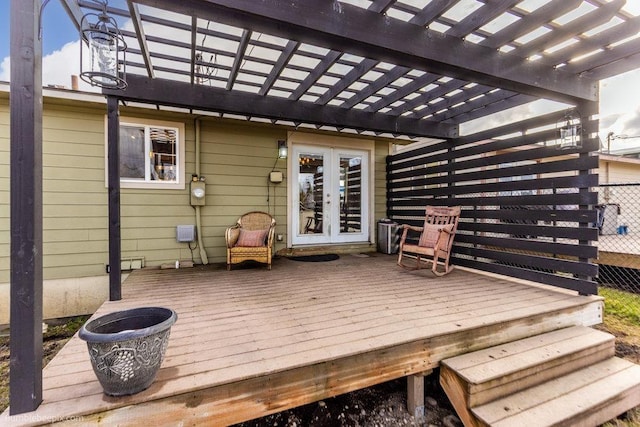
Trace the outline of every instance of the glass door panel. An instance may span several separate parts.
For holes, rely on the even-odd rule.
[[[294,192],[294,211],[293,219],[294,229],[294,243],[304,244],[309,243],[322,243],[328,241],[328,225],[325,219],[325,176],[326,164],[329,157],[329,150],[322,148],[298,147],[293,150],[295,155],[293,159],[296,168],[294,180],[297,186]]]
[[[340,233],[361,233],[362,229],[362,156],[352,156],[340,155],[339,162],[340,186]]]

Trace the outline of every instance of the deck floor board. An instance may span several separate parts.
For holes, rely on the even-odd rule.
[[[216,267],[199,267],[175,270],[142,270],[131,274],[123,285],[123,300],[104,303],[95,316],[116,310],[155,305],[171,307],[178,313],[163,365],[154,384],[147,390],[133,396],[114,398],[104,396],[90,366],[85,345],[76,335],[58,354],[44,370],[44,401],[36,413],[41,420],[73,415],[83,416],[108,410],[117,417],[116,409],[134,405],[153,407],[162,399],[201,392],[210,400],[245,385],[253,387],[261,381],[284,382],[286,377],[277,375],[289,372],[292,383],[282,387],[281,405],[297,404],[322,395],[317,384],[303,377],[316,369],[330,392],[354,389],[434,367],[445,357],[457,354],[465,348],[493,345],[492,339],[508,326],[518,334],[526,335],[530,317],[541,319],[551,328],[573,323],[598,324],[596,306],[601,306],[600,298],[578,296],[574,293],[459,269],[444,277],[435,277],[428,271],[409,271],[396,267],[393,256],[375,254],[368,258],[343,255],[340,260],[322,264],[297,262],[284,259],[275,260],[272,272],[261,268],[242,268],[229,272]],[[379,376],[365,376],[357,366],[365,362],[372,371],[378,367]],[[255,410],[256,404],[237,401],[231,395],[226,402]],[[286,398],[287,393],[296,395],[296,383],[308,395]],[[11,424],[15,421],[5,413],[0,418],[0,425]],[[274,412],[274,408],[261,408],[264,414]],[[558,317],[545,320],[549,312]]]

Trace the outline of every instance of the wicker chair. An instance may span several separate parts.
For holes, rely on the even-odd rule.
[[[455,234],[457,229],[458,221],[461,211],[461,207],[437,207],[426,206],[424,227],[417,227],[404,224],[399,246],[398,266],[415,270],[421,268],[421,259],[426,259],[432,263],[432,270],[435,275],[442,276],[450,272],[453,268],[450,264],[450,255]],[[421,234],[416,244],[407,243],[406,239],[410,230]],[[416,262],[415,266],[409,266],[403,263],[403,258],[407,253],[415,258]],[[438,265],[443,265],[443,272],[437,269]]]
[[[267,264],[270,271],[271,269],[272,255],[276,221],[269,213],[254,211],[245,214],[239,218],[236,224],[226,230],[225,235],[227,250],[227,269],[231,271],[231,265],[251,260]]]

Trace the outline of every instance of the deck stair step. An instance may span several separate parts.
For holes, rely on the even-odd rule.
[[[466,426],[523,426],[528,425],[543,426],[596,425],[606,421],[640,404],[640,366],[614,357],[614,336],[591,328],[576,326],[555,331],[451,358],[441,362],[440,379],[442,385],[459,416]]]

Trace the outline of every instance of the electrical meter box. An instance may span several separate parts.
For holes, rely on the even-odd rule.
[[[206,189],[204,181],[192,181],[190,185],[190,204],[193,206],[204,206],[205,204]]]

